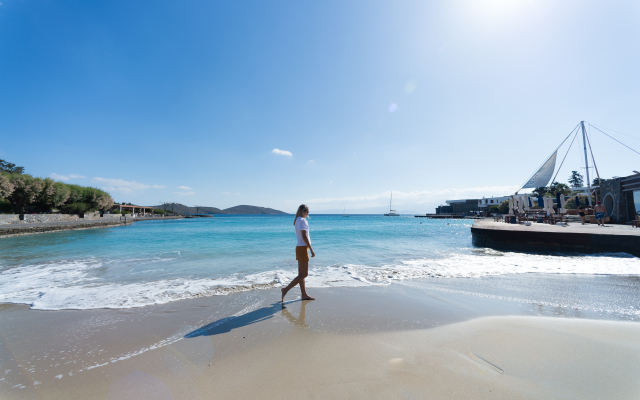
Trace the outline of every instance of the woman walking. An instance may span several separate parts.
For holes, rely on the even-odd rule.
[[[290,290],[299,283],[302,297],[302,300],[315,300],[315,298],[309,296],[306,291],[305,284],[305,279],[308,275],[309,257],[308,251],[310,250],[312,258],[316,256],[310,242],[309,229],[309,225],[307,219],[309,212],[308,206],[301,204],[298,209],[294,221],[295,230],[297,238],[296,255],[296,259],[298,262],[298,276],[285,288],[281,289],[282,295],[282,301],[284,304],[284,299],[289,290]]]

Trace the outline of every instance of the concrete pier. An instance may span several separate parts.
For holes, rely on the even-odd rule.
[[[562,226],[539,223],[533,223],[529,226],[518,224],[509,224],[488,219],[476,220],[471,228],[473,245],[483,247],[506,250],[546,252],[555,251],[570,251],[590,253],[625,252],[640,258],[640,229],[625,225],[607,225],[603,227],[596,224],[589,224],[571,223],[567,226]]]

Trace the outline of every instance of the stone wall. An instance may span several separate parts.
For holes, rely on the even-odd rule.
[[[15,214],[0,214],[0,224],[7,224],[20,223],[19,219],[19,215]]]
[[[116,221],[120,221],[120,215],[114,214],[105,214],[101,217],[99,212],[94,213],[78,214],[0,214],[0,225],[13,224],[45,223],[56,222],[61,222],[83,220],[95,220]]]
[[[598,198],[607,209],[607,213],[610,217],[612,223],[626,223],[629,219],[627,213],[627,198],[622,194],[621,180],[619,177],[614,179],[608,179],[602,181],[599,189]]]

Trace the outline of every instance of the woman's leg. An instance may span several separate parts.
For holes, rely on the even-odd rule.
[[[306,290],[304,285],[304,280],[308,275],[308,267],[309,261],[298,261],[298,276],[285,288],[281,289],[282,296],[282,300],[284,303],[284,298],[288,292],[292,288],[297,285],[300,284],[302,295],[302,300],[316,300],[306,294]]]
[[[301,294],[302,300],[315,300],[315,298],[313,298],[307,294],[306,289],[305,283],[305,279],[308,275],[308,266],[309,262],[307,261],[303,261],[305,262],[299,262],[299,276],[303,276],[302,280],[299,283],[301,291]]]

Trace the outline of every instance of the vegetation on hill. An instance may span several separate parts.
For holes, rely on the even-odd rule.
[[[110,195],[106,192],[96,188],[69,184],[55,181],[49,178],[38,178],[24,173],[24,168],[15,166],[15,164],[9,163],[4,160],[0,160],[0,199],[4,200],[5,205],[7,201],[15,213],[34,212],[44,212],[56,209],[66,213],[82,213],[92,211],[108,209],[114,204]]]
[[[222,210],[225,214],[287,214],[287,213],[274,209],[248,205],[241,205],[232,207]]]
[[[178,203],[164,203],[166,204],[153,206],[154,209],[166,210],[168,212],[173,212],[181,214],[287,214],[287,213],[277,210],[269,208],[246,205],[240,205],[222,210],[218,208],[212,207],[197,206],[191,207]]]
[[[166,213],[170,213],[172,212],[180,214],[224,214],[223,210],[213,207],[191,207],[178,203],[164,203],[166,204],[152,206],[154,210],[158,209]]]

